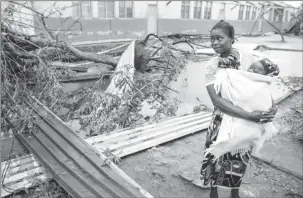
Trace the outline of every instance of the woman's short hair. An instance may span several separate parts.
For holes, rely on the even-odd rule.
[[[226,32],[227,35],[233,40],[234,40],[235,33],[234,28],[232,25],[227,22],[223,20],[221,20],[216,24],[215,24],[211,30],[212,32],[215,29],[221,29]]]

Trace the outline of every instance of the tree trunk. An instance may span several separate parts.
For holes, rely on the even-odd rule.
[[[264,20],[276,30],[277,30],[277,31],[280,35],[283,43],[287,43],[286,42],[282,33],[279,29],[266,19],[263,17]]]
[[[83,52],[70,45],[65,42],[58,42],[54,40],[46,38],[42,38],[44,37],[42,35],[38,36],[39,35],[32,36],[26,35],[15,31],[6,27],[2,27],[3,31],[1,35],[4,41],[11,42],[17,45],[17,46],[25,51],[30,51],[42,48],[47,48],[49,47],[56,48],[59,50],[63,50],[71,53],[77,57],[85,60],[92,61],[98,63],[102,63],[110,65],[115,67],[116,66],[118,62],[114,59],[111,57],[104,55],[100,55],[91,53]],[[10,44],[9,46],[7,47],[12,48]],[[21,50],[16,50],[19,51]]]

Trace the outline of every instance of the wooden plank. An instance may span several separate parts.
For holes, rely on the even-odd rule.
[[[196,126],[185,130],[181,132],[173,133],[160,138],[159,138],[149,141],[139,144],[126,148],[119,150],[113,152],[113,154],[119,157],[123,157],[152,147],[168,142],[187,135],[196,133],[197,132],[208,128],[209,123],[208,122],[201,125]]]
[[[154,123],[146,125],[132,129],[125,130],[118,133],[116,132],[112,132],[92,137],[85,139],[86,142],[93,145],[101,141],[106,141],[104,140],[110,139],[115,137],[133,133],[136,131],[143,130],[145,130],[156,127],[159,125],[169,124],[171,123],[175,123],[184,119],[190,119],[193,117],[197,117],[208,114],[210,113],[202,112],[202,113],[192,114],[187,116],[183,116],[173,119],[171,119],[159,122],[160,123]]]
[[[181,125],[177,125],[176,127],[170,127],[166,129],[162,129],[153,131],[153,132],[140,135],[135,134],[134,136],[126,137],[129,139],[123,139],[122,141],[112,142],[105,142],[105,144],[98,144],[94,146],[97,148],[107,148],[107,147],[111,150],[116,150],[120,148],[125,148],[125,147],[133,145],[139,142],[150,140],[167,134],[172,133],[176,131],[180,131],[196,125],[210,121],[211,117],[211,116],[208,117],[202,120],[198,120]]]
[[[210,115],[212,114],[205,114],[207,115],[202,115],[198,117],[191,118],[182,120],[178,122],[173,122],[168,124],[160,125],[156,125],[155,127],[147,129],[148,130],[133,130],[132,133],[122,134],[123,132],[118,136],[112,137],[114,136],[110,136],[106,137],[99,142],[98,145],[106,146],[120,142],[128,141],[129,139],[133,139],[137,137],[144,136],[144,134],[146,134],[150,136],[169,132],[170,131],[183,126],[183,125],[188,126],[189,126],[196,123],[203,122],[203,119],[207,119],[212,116]]]

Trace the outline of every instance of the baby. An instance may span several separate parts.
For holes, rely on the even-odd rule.
[[[254,62],[250,67],[248,70],[250,72],[259,74],[264,75],[272,76],[276,76],[280,73],[279,72],[277,65],[273,63],[269,60],[265,58],[259,61]]]
[[[263,75],[272,76],[276,76],[279,74],[279,70],[278,66],[265,57],[264,59],[257,61],[252,64],[248,70],[250,72],[259,74]],[[236,69],[239,67],[240,63],[235,56],[231,55],[227,56],[229,57],[220,57],[219,66],[217,67],[222,68],[229,68]]]
[[[217,72],[215,76],[216,78],[214,85],[217,94],[220,93],[221,97],[231,102],[235,105],[249,112],[257,110],[261,111],[265,111],[272,107],[273,103],[269,85],[272,81],[271,76],[275,76],[279,74],[278,66],[267,59],[264,59],[254,62],[247,71],[237,69],[240,65],[233,56],[231,56],[224,58],[220,58],[219,67],[226,68]],[[223,154],[229,152],[237,152],[242,150],[244,152],[251,147],[253,147],[253,153],[257,153],[261,148],[265,140],[270,138],[274,134],[277,132],[272,122],[263,124],[250,121],[230,116],[224,113],[218,136],[215,143],[210,146],[206,151],[205,155],[211,153],[215,156],[214,160]]]

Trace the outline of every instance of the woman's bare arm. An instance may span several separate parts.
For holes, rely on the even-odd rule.
[[[277,111],[271,110],[267,112],[256,111],[252,112],[248,112],[239,107],[233,105],[232,103],[216,94],[213,83],[209,85],[207,86],[207,90],[210,97],[214,106],[216,107],[222,112],[231,116],[240,118],[256,122],[269,122],[273,119],[276,112]]]

